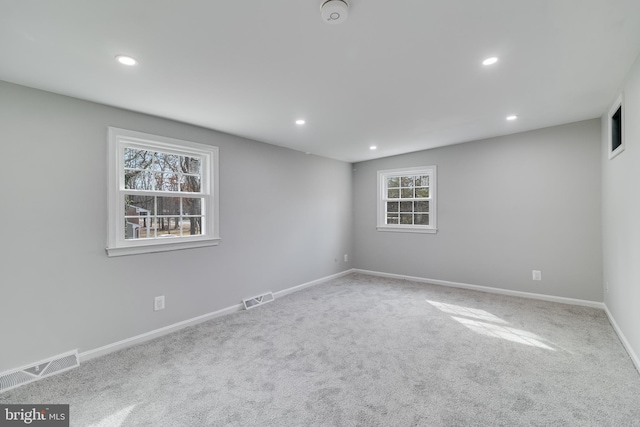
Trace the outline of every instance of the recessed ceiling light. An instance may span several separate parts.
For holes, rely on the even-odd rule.
[[[124,65],[132,66],[137,65],[137,60],[129,56],[122,55],[118,55],[117,57],[116,55],[116,60],[120,63]]]
[[[372,144],[369,148],[371,149],[369,150],[376,150],[377,148],[377,146],[373,145]]]
[[[498,58],[496,57],[491,57],[486,59],[482,62],[484,66],[489,65],[495,64],[498,60]]]
[[[506,120],[511,121],[515,120],[519,117],[516,115],[511,115],[506,117]]]
[[[306,123],[305,120],[301,119],[299,119],[294,122],[298,125],[302,125]]]

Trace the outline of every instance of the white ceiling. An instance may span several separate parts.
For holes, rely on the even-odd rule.
[[[329,25],[320,19],[320,0],[108,0],[0,0],[0,80],[169,118],[323,156],[353,162],[598,117],[604,114],[640,50],[640,0],[350,0],[349,18],[340,25]],[[113,58],[122,53],[139,59],[136,67],[121,66]],[[481,60],[496,55],[501,60],[491,67],[482,66]],[[506,122],[508,114],[518,114],[519,120]],[[293,123],[299,117],[308,121],[303,127]]]

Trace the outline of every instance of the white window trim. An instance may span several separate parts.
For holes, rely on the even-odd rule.
[[[382,170],[377,172],[377,208],[377,231],[417,233],[437,233],[437,167],[434,165],[428,166],[398,169]],[[386,184],[385,184],[387,176],[410,175],[424,175],[426,174],[430,175],[430,180],[429,189],[430,199],[429,226],[420,225],[392,224],[393,225],[386,224],[386,203],[387,199],[385,194]]]
[[[108,244],[106,250],[109,257],[185,249],[218,245],[220,240],[219,233],[219,184],[218,180],[219,162],[218,147],[154,135],[109,126],[108,131],[108,239]],[[204,207],[205,217],[203,235],[182,237],[176,240],[148,239],[125,240],[123,236],[124,232],[124,199],[122,195],[124,188],[124,146],[131,147],[161,149],[166,152],[173,152],[184,155],[185,153],[196,154],[203,158],[203,171],[208,171],[207,179],[202,180],[202,191],[205,200]]]
[[[608,144],[607,148],[608,154],[608,158],[612,159],[621,153],[625,148],[625,116],[624,95],[621,93],[616,100],[610,109],[608,113],[607,120],[607,138]],[[621,108],[621,145],[614,150],[612,150],[612,117],[619,108]]]

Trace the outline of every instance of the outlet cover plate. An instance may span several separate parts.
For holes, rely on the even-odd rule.
[[[154,298],[154,311],[156,311],[163,310],[165,307],[165,297],[163,296],[158,296]]]

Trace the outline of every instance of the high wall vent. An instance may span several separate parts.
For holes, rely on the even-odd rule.
[[[74,350],[33,364],[17,369],[0,373],[0,393],[4,392],[19,386],[56,374],[60,373],[79,366],[78,350]]]
[[[271,302],[275,299],[271,291],[267,293],[251,298],[243,300],[243,303],[246,310],[250,309],[269,302]]]

